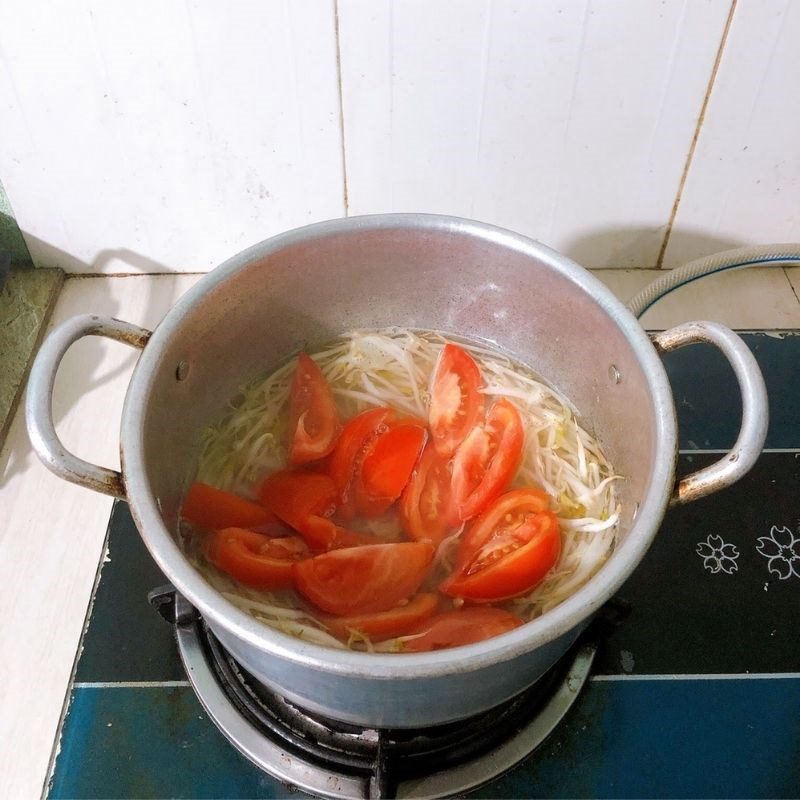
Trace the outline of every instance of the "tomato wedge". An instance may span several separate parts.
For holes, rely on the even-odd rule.
[[[325,517],[312,515],[306,518],[298,530],[312,549],[316,552],[322,552],[341,548],[354,547],[374,544],[376,540],[374,536],[353,531],[339,525]]]
[[[523,621],[509,612],[501,609],[489,607],[485,608],[469,608],[439,614],[428,619],[411,632],[418,635],[403,641],[403,652],[425,652],[475,643],[509,631],[522,625]]]
[[[429,424],[433,441],[437,451],[441,456],[449,459],[476,424],[482,421],[484,413],[484,399],[480,392],[481,378],[478,366],[469,354],[455,344],[448,343],[443,348],[433,372],[430,388]]]
[[[529,592],[542,580],[558,560],[561,550],[561,534],[556,516],[547,509],[547,495],[535,489],[522,489],[509,492],[498,499],[472,526],[461,541],[454,573],[443,582],[440,589],[443,593],[475,602],[490,602],[509,599]]]
[[[364,516],[371,518],[383,515],[403,491],[409,479],[427,438],[424,422],[411,419],[390,423],[388,431],[375,437],[366,452],[355,482],[355,494],[357,511]]]
[[[300,533],[313,550],[322,551],[343,547],[361,545],[373,542],[369,537],[350,531],[337,525],[330,519],[336,508],[337,492],[334,482],[327,474],[308,472],[296,472],[285,470],[274,473],[266,478],[260,487],[259,496],[261,503],[277,517]]]
[[[418,541],[430,540],[436,547],[450,532],[449,519],[451,515],[450,506],[450,492],[451,474],[448,461],[438,454],[433,443],[429,442],[425,447],[414,472],[402,495],[399,506],[400,517],[404,530],[414,539]]]
[[[354,630],[368,636],[374,643],[402,635],[413,629],[436,611],[440,603],[438,595],[431,593],[418,595],[405,604],[382,612],[341,617],[326,617],[322,620],[333,635],[346,641]]]
[[[458,571],[464,568],[472,558],[473,554],[483,546],[491,532],[493,526],[503,521],[513,521],[514,517],[509,520],[504,520],[504,514],[535,514],[549,510],[549,497],[544,491],[531,487],[513,490],[504,494],[490,509],[470,526],[461,538],[455,570]]]
[[[289,433],[290,437],[288,458],[291,465],[303,464],[326,457],[333,449],[340,427],[339,417],[330,387],[317,364],[306,353],[300,353],[291,388],[289,407]]]
[[[259,499],[262,504],[290,526],[297,528],[297,524],[310,515],[330,517],[335,511],[337,494],[335,485],[329,476],[319,473],[283,470],[271,474],[263,482],[259,490]]]
[[[232,527],[213,532],[206,545],[206,555],[210,562],[243,584],[267,591],[274,591],[291,588],[293,584],[293,565],[311,555],[304,541],[296,536],[273,538],[240,528]]]
[[[429,543],[403,543],[371,545],[337,550],[314,557],[295,566],[295,583],[298,591],[317,607],[331,614],[342,615],[366,614],[388,611],[415,594],[425,577],[435,550]]]
[[[489,412],[485,425],[474,427],[457,451],[453,461],[452,498],[454,522],[467,521],[483,511],[498,496],[505,490],[516,472],[521,461],[524,439],[524,427],[520,414],[514,405],[503,398],[494,403]]]
[[[276,516],[262,506],[233,494],[196,481],[190,487],[184,500],[181,515],[186,521],[200,529],[216,529],[230,527],[258,528],[276,522]]]
[[[350,419],[345,425],[329,460],[328,471],[338,491],[338,512],[346,520],[354,519],[357,511],[355,484],[360,473],[362,462],[372,442],[389,429],[387,421],[393,418],[394,412],[388,408],[376,408],[365,411]]]

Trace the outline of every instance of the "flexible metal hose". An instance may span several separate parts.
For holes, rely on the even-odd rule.
[[[680,267],[666,271],[664,275],[647,286],[628,301],[627,306],[637,318],[641,317],[649,307],[661,298],[677,288],[703,277],[727,270],[764,265],[781,266],[800,262],[800,243],[786,243],[733,249],[698,259]]]

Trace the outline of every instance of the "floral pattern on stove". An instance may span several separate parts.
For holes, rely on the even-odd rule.
[[[738,571],[737,560],[740,554],[737,547],[730,543],[726,543],[719,535],[709,535],[705,541],[697,544],[696,551],[703,560],[703,566],[713,574],[721,572],[731,574]]]
[[[775,575],[781,580],[786,580],[793,576],[800,578],[800,537],[796,537],[789,528],[785,526],[780,527],[772,525],[769,537],[759,537],[756,549],[761,555],[768,559],[767,566],[769,573]]]

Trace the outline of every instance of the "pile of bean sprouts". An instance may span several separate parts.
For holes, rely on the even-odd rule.
[[[525,426],[525,443],[522,461],[513,481],[513,486],[538,486],[547,492],[562,526],[562,556],[546,578],[528,595],[502,605],[529,622],[569,597],[596,573],[613,550],[620,513],[614,483],[617,478],[595,438],[580,425],[568,401],[524,366],[495,350],[473,342],[458,341],[474,358],[481,371],[488,408],[493,398],[503,397],[518,406]],[[325,349],[311,355],[328,380],[343,420],[371,407],[384,405],[426,419],[429,380],[445,338],[439,334],[392,330],[350,332]],[[196,479],[251,498],[263,477],[286,465],[286,426],[289,393],[295,365],[294,358],[278,370],[242,389],[218,424],[204,431]],[[317,620],[286,593],[265,593],[241,586],[205,560],[196,535],[184,525],[181,536],[188,556],[209,582],[234,604],[272,627],[306,640],[332,647],[401,652],[403,637],[375,645],[356,631],[346,645],[334,638]],[[441,576],[451,569],[459,537],[458,532],[442,541],[433,563]],[[395,518],[372,522],[371,529],[380,541],[398,540],[402,534]]]

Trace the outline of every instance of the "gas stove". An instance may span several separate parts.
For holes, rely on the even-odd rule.
[[[144,548],[125,504],[116,502],[110,519],[106,558],[100,568],[51,771],[49,797],[282,797],[301,790],[323,797],[439,797],[466,794],[476,797],[796,797],[800,791],[800,646],[800,396],[800,335],[754,332],[743,335],[764,370],[772,407],[767,449],[752,472],[733,488],[669,513],[646,558],[594,626],[547,676],[525,693],[472,720],[411,732],[355,728],[303,711],[257,682],[226,653],[191,606],[168,588],[150,591],[166,582]],[[676,397],[681,437],[680,472],[712,462],[736,437],[740,411],[732,373],[716,351],[700,346],[670,354],[665,360]],[[149,594],[172,624],[167,626],[146,600]]]
[[[536,748],[549,735],[575,701],[588,676],[597,649],[596,638],[615,610],[602,616],[562,660],[531,688],[494,709],[458,722],[416,730],[365,729],[301,709],[248,674],[221,645],[190,604],[168,586],[149,595],[166,618],[175,625],[178,650],[189,680],[204,709],[231,744],[254,764],[282,782],[323,797],[362,798],[432,798],[457,795],[486,783],[506,772]]]

